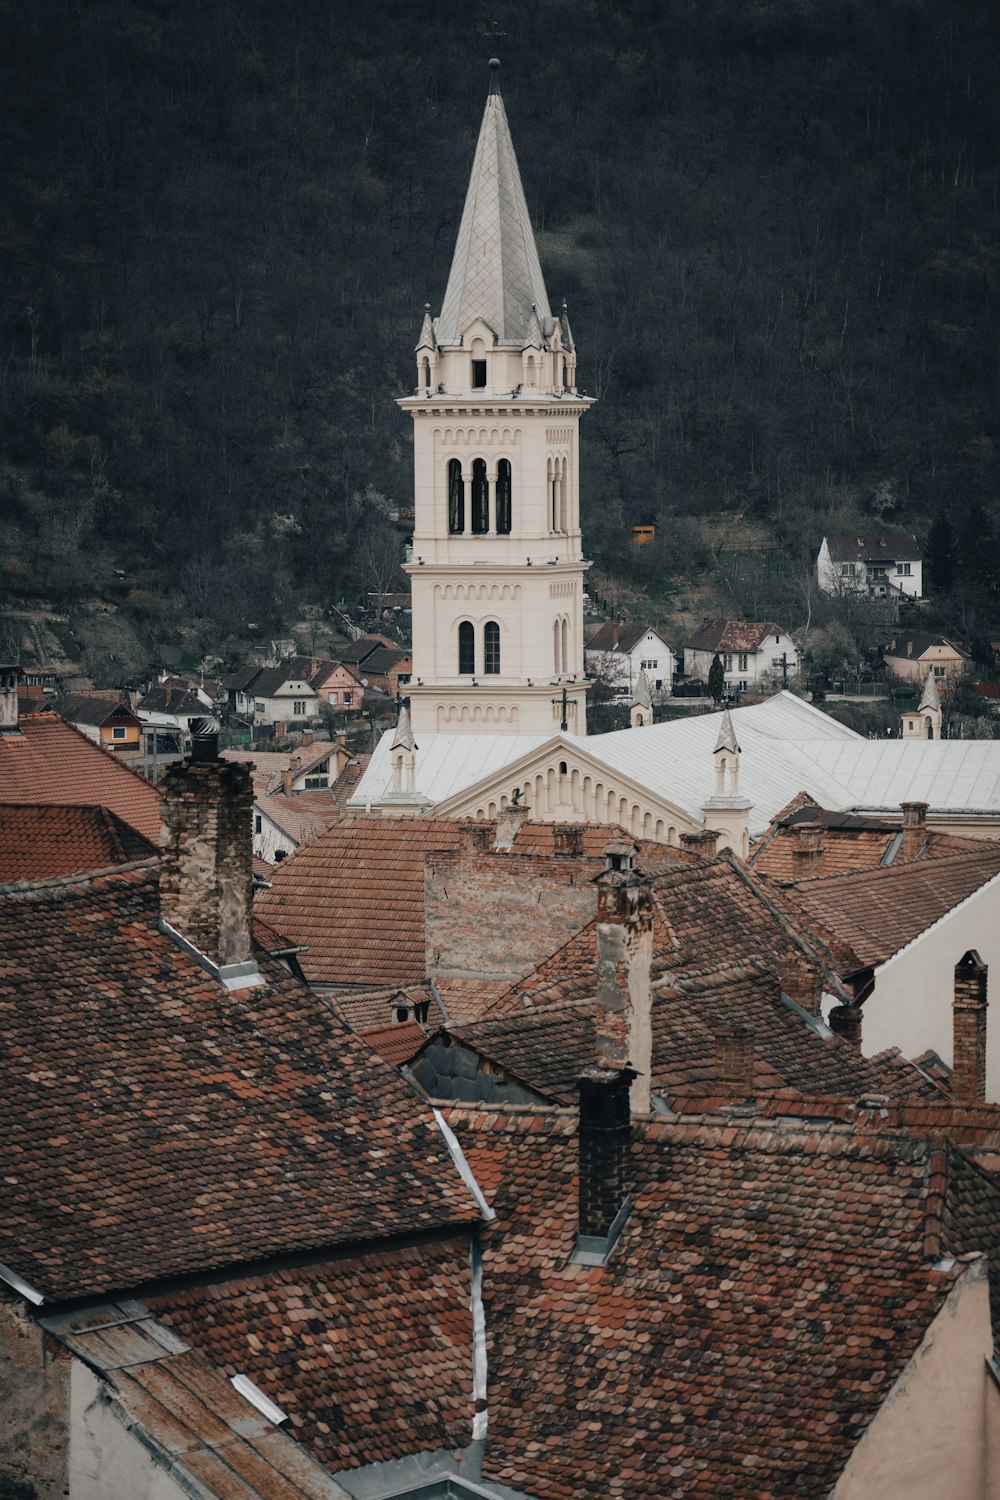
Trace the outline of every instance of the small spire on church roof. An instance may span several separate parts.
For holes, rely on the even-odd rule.
[[[553,322],[503,101],[499,92],[498,61],[491,60],[491,80],[446,291],[436,329],[437,342],[442,345],[456,344],[471,322],[481,318],[494,332],[500,343],[525,348],[533,330],[532,307],[541,326]]]
[[[932,667],[928,672],[919,706],[918,712],[926,710],[940,710],[941,706],[936,677]]]
[[[570,351],[575,351],[575,346],[572,335],[568,314],[568,308],[565,298],[562,303],[560,319],[562,343],[565,348]]]
[[[421,327],[419,339],[416,349],[425,348],[437,349],[437,343],[434,330],[434,326],[429,302],[424,304],[424,315]]]
[[[736,754],[740,753],[740,748],[737,741],[729,710],[724,711],[714,752],[727,751]]]
[[[390,751],[401,749],[408,751],[414,751],[418,748],[415,741],[408,708],[404,702],[400,710],[394,738]]]
[[[632,706],[640,706],[647,709],[652,709],[652,698],[651,685],[644,669],[640,669],[632,699]]]

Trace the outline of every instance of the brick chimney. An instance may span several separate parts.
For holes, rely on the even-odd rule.
[[[650,1078],[652,1063],[651,1006],[652,918],[651,882],[635,868],[637,849],[633,841],[622,839],[610,842],[605,849],[606,868],[597,877],[597,939],[596,998],[599,1006],[596,1021],[597,1066],[601,1070],[617,1072],[626,1067],[634,1073],[630,1099],[633,1114],[647,1114],[650,1109]]]
[[[894,863],[906,863],[915,860],[926,843],[927,837],[927,821],[928,803],[919,801],[908,801],[901,804],[903,813],[902,840]]]
[[[16,665],[0,665],[0,734],[9,734],[18,733],[18,690],[19,670]]]
[[[510,802],[500,809],[496,818],[494,846],[498,851],[510,852],[523,823],[528,820],[530,811],[526,803],[520,801],[516,803]]]
[[[281,787],[283,795],[287,796],[291,796],[293,792],[294,771],[291,765],[281,770]]]
[[[792,858],[793,880],[807,879],[822,874],[824,854],[824,831],[822,825],[804,823],[794,825],[791,830],[793,842]]]
[[[986,1096],[987,968],[976,951],[969,950],[954,969],[952,1096],[957,1100],[982,1103]]]
[[[584,832],[582,826],[570,824],[556,824],[553,829],[553,835],[554,855],[561,857],[578,857],[582,855]]]
[[[862,1036],[862,1011],[861,1006],[842,1004],[836,1006],[831,1010],[828,1021],[831,1030],[836,1034],[845,1038],[854,1047],[860,1052]]]
[[[633,1075],[629,1069],[610,1070],[598,1068],[584,1073],[578,1081],[580,1104],[578,1142],[579,1157],[578,1230],[576,1247],[570,1259],[577,1263],[603,1266],[613,1248],[629,1211],[629,1156],[631,1141],[631,1119],[629,1091]]]
[[[160,915],[168,930],[212,973],[232,990],[262,982],[251,952],[252,811],[253,797],[251,773],[248,765],[221,760],[218,754],[218,735],[195,736],[191,758],[169,765],[160,783],[163,791],[161,840]]]
[[[680,846],[703,857],[708,858],[714,857],[717,851],[718,834],[716,830],[707,829],[694,833],[680,833]]]
[[[741,1023],[719,1025],[715,1030],[715,1039],[718,1081],[725,1091],[739,1097],[745,1096],[752,1092],[753,1084],[754,1055],[753,1036],[750,1027]]]
[[[780,990],[810,1015],[819,1016],[823,984],[823,971],[821,965],[801,952],[795,951],[786,956],[781,962],[780,977]]]

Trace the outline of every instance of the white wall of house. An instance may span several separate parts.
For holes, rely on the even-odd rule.
[[[873,561],[833,561],[827,540],[824,538],[818,554],[816,568],[818,586],[823,593],[835,595],[848,591],[864,593],[893,590],[917,598],[922,597],[922,560],[916,559],[883,564]]]
[[[304,682],[287,683],[273,695],[262,698],[254,695],[250,701],[255,723],[271,725],[284,722],[291,727],[297,724],[304,725],[314,717],[318,708],[318,698],[313,688]]]
[[[113,1402],[107,1399],[108,1389],[81,1360],[73,1359],[70,1382],[69,1500],[106,1500],[115,1495],[133,1500],[181,1500],[190,1495],[189,1489],[172,1479],[150,1452],[132,1433]]]
[[[960,676],[965,667],[967,659],[949,645],[930,646],[920,657],[908,657],[886,652],[883,658],[888,671],[899,678],[922,684],[926,679],[928,670],[933,668],[935,676],[940,680]]]
[[[269,863],[275,863],[276,854],[280,851],[283,855],[291,855],[298,847],[298,843],[271,818],[260,801],[254,800],[253,851],[254,856]]]
[[[829,1500],[985,1500],[995,1495],[998,1454],[990,1451],[989,1437],[995,1432],[1000,1395],[984,1363],[993,1351],[985,1255],[968,1265],[853,1452]]]
[[[759,683],[761,679],[776,676],[780,686],[782,678],[782,656],[786,658],[789,681],[793,681],[798,671],[798,652],[792,639],[784,630],[768,635],[757,650],[745,653],[720,651],[727,686],[735,688],[750,687]],[[715,651],[694,650],[684,647],[684,670],[688,678],[696,677],[707,681]]]
[[[641,671],[645,671],[653,693],[670,694],[675,666],[675,658],[672,649],[656,632],[650,631],[628,652],[619,650],[597,651],[585,650],[585,665],[588,676],[595,677],[621,696],[631,696],[635,689]]]
[[[953,1055],[952,1005],[955,967],[967,951],[975,950],[989,967],[987,1025],[987,1100],[1000,1103],[1000,876],[995,877],[875,971],[874,991],[863,1005],[862,1050],[869,1057],[895,1044],[909,1058],[932,1049],[951,1066]]]

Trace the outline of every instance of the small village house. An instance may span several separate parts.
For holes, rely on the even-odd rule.
[[[645,625],[607,622],[599,628],[586,645],[584,656],[587,674],[611,689],[615,696],[631,698],[636,690],[640,673],[644,671],[652,693],[670,695],[675,667],[675,657],[671,648],[657,631]]]
[[[816,563],[817,584],[822,592],[833,595],[849,591],[876,597],[916,599],[922,597],[922,554],[914,536],[905,532],[884,531],[872,533],[852,533],[832,534],[823,538]]]
[[[707,683],[714,656],[719,656],[723,666],[726,688],[743,693],[767,681],[777,686],[787,685],[785,679],[793,680],[798,672],[798,651],[790,635],[777,623],[707,618],[685,643],[683,655],[685,675],[688,681],[697,680]]]

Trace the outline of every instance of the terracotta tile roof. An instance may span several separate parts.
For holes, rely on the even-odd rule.
[[[255,797],[256,806],[299,846],[308,843],[342,818],[342,808],[331,789],[316,789],[285,795],[279,792]]]
[[[60,804],[16,804],[0,805],[0,884],[102,869],[158,857],[158,849],[128,824],[103,807]]]
[[[420,1050],[427,1040],[427,1033],[423,1027],[415,1022],[408,1022],[391,1024],[381,1028],[369,1030],[361,1034],[366,1042],[371,1046],[388,1062],[395,1067],[407,1062]]]
[[[685,642],[686,649],[706,651],[753,652],[759,650],[766,636],[783,634],[783,627],[771,621],[759,622],[722,619],[705,619],[702,624]]]
[[[651,630],[649,626],[637,624],[622,624],[614,622],[605,622],[586,643],[586,651],[629,653]]]
[[[303,745],[292,751],[265,751],[226,749],[221,752],[221,758],[249,765],[253,768],[255,785],[260,779],[262,792],[280,791],[283,771],[291,769],[296,777],[301,775],[334,754],[336,747],[330,740],[315,740],[309,745]]]
[[[479,1020],[501,996],[509,993],[509,983],[505,980],[495,982],[488,979],[466,979],[450,977],[441,977],[434,975],[434,984],[448,1017],[457,1021]]]
[[[996,1242],[1000,1213],[998,1185],[963,1163],[954,1149],[886,1131],[876,1134],[821,1122],[745,1122],[734,1116],[649,1124],[638,1128],[631,1155],[632,1210],[614,1255],[603,1269],[568,1264],[576,1221],[576,1144],[572,1115],[451,1108],[447,1117],[498,1217],[482,1230],[490,1405],[484,1476],[545,1500],[655,1494],[658,1500],[707,1500],[826,1495],[961,1273],[980,1275],[981,1262],[935,1271],[928,1257],[945,1252],[958,1256]]]
[[[41,712],[19,718],[19,733],[0,735],[0,803],[103,805],[153,843],[158,843],[160,830],[160,796],[155,786],[94,742],[57,714]]]
[[[428,1004],[428,1024],[433,1028],[441,1024],[445,1018],[428,980],[361,993],[334,994],[329,997],[329,1003],[352,1029],[360,1033],[379,1031],[397,1023],[393,1019],[396,1006],[401,1003],[411,1006],[420,1003]]]
[[[213,709],[202,700],[197,689],[182,682],[165,682],[154,687],[141,698],[138,704],[139,713],[164,713],[179,716],[211,716]]]
[[[256,897],[261,914],[309,951],[301,956],[303,971],[310,983],[371,988],[423,979],[425,971],[424,908],[424,860],[429,850],[458,848],[462,824],[446,820],[362,818],[337,824],[274,869],[271,888]]]
[[[151,1280],[291,1251],[303,1251],[462,1221],[476,1216],[435,1125],[406,1084],[324,1004],[274,962],[260,958],[266,985],[229,994],[158,929],[157,871],[144,867],[97,878],[70,878],[0,891],[0,1024],[9,1063],[0,1105],[5,1177],[0,1259],[51,1298],[106,1294]]]
[[[781,893],[814,929],[830,934],[847,973],[884,962],[1000,872],[1000,843],[981,840],[975,853],[951,855],[849,875],[834,876],[795,883]]]
[[[365,1254],[364,1258],[337,1260],[149,1298],[148,1306],[227,1376],[245,1372],[290,1418],[289,1429],[311,1456],[333,1471],[426,1450],[463,1447],[471,1431],[471,1289],[468,1239],[461,1238]]]

